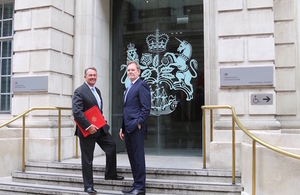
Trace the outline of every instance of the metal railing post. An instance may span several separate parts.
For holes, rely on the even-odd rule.
[[[232,184],[235,184],[235,122],[233,116],[232,119]]]
[[[61,162],[61,111],[59,108],[58,113],[59,111],[58,127],[58,162]]]
[[[255,195],[256,194],[255,190],[256,192],[256,143],[254,139],[252,142],[252,195]]]
[[[202,154],[203,158],[203,169],[206,169],[206,132],[205,134],[206,128],[206,124],[205,109],[202,109],[202,126],[203,124],[202,133],[202,141],[203,139],[202,148],[203,148],[202,150],[203,156]]]
[[[23,115],[22,119],[23,117],[23,136],[22,140],[23,138],[22,149],[22,172],[25,172],[25,115]]]
[[[210,109],[210,142],[214,141],[213,140],[213,109]]]
[[[78,160],[78,155],[79,157],[78,152],[78,136],[76,136],[75,140],[76,138],[76,157]]]

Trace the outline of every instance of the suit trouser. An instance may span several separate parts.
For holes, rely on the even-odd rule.
[[[127,152],[131,167],[133,177],[134,181],[133,185],[131,186],[135,188],[135,189],[145,191],[146,170],[145,165],[144,141],[144,134],[145,134],[144,130],[141,130],[137,129],[129,134],[125,132],[125,141]]]
[[[101,131],[100,130],[100,135],[96,137],[89,136],[86,138],[80,138],[81,156],[82,170],[82,174],[84,183],[84,187],[85,189],[89,187],[94,187],[93,176],[93,161],[94,155],[95,143],[97,143],[105,153],[106,155],[106,162],[105,177],[110,178],[111,178],[117,175],[116,166],[116,145],[110,134],[106,134],[105,132]]]

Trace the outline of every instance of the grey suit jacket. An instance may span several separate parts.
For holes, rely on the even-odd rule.
[[[74,94],[72,100],[72,109],[74,118],[79,125],[84,129],[88,128],[91,124],[86,118],[83,113],[90,108],[98,104],[96,99],[89,87],[86,83],[84,83],[74,91]],[[101,93],[99,89],[95,87],[96,90],[100,98],[101,102],[101,108],[99,108],[102,114],[103,101],[102,100]],[[76,135],[80,137],[84,137],[76,124],[76,128],[75,135]],[[106,133],[108,133],[109,128],[108,124],[99,130],[101,130],[102,130]],[[88,137],[92,136],[98,136],[100,132],[100,131],[96,133],[88,136]]]

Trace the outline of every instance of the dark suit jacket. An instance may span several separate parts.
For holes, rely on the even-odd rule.
[[[147,130],[146,121],[150,113],[151,105],[151,98],[150,89],[147,83],[142,80],[139,78],[134,84],[129,91],[127,95],[126,102],[124,103],[122,129],[123,133],[128,132],[128,133],[132,132],[138,128],[137,125],[139,124],[141,125],[141,129],[146,131]],[[123,98],[123,103],[124,101],[124,96]]]
[[[74,118],[80,126],[84,129],[88,128],[91,124],[86,118],[83,113],[90,108],[98,104],[96,99],[89,87],[86,83],[83,83],[82,85],[75,90],[72,100],[72,109],[74,117]],[[100,98],[101,102],[101,108],[99,108],[102,114],[102,108],[103,103],[100,91],[98,88],[95,88]],[[75,135],[76,135],[82,138],[84,137],[76,124],[76,128]],[[108,125],[100,129],[104,131],[104,132],[108,133],[109,127]],[[98,132],[87,137],[94,136],[98,136],[100,133],[100,131],[96,131]]]

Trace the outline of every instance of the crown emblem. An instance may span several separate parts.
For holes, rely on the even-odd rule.
[[[137,62],[139,61],[139,57],[136,51],[137,49],[135,48],[135,44],[131,43],[127,45],[128,50],[127,51],[127,62],[130,61],[137,61]]]
[[[155,35],[151,34],[147,36],[146,40],[148,47],[148,51],[151,52],[161,52],[166,50],[166,47],[169,40],[169,36],[166,34],[165,33],[159,34],[159,29],[157,29]]]
[[[129,43],[127,46],[128,50],[131,51],[136,51],[135,44],[133,43]]]

